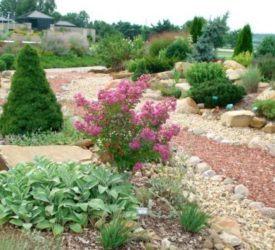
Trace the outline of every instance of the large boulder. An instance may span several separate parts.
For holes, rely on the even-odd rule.
[[[275,90],[273,90],[270,88],[265,90],[262,93],[257,96],[257,100],[275,100]]]
[[[240,79],[242,75],[246,73],[246,69],[227,69],[226,72],[226,76],[230,79],[228,80],[235,81]]]
[[[32,161],[36,157],[44,157],[52,161],[59,162],[65,162],[69,161],[78,162],[87,162],[91,161],[91,151],[81,148],[77,146],[63,146],[59,145],[39,146],[33,146],[25,147],[10,145],[0,145],[0,170],[7,170],[15,166],[20,163],[24,163]]]
[[[176,62],[174,68],[174,70],[180,72],[182,76],[183,74],[184,76],[185,71],[193,64],[186,62]]]
[[[237,62],[233,60],[227,60],[225,61],[224,61],[223,65],[226,70],[230,69],[235,70],[241,69],[245,69],[245,67]]]
[[[199,114],[200,111],[196,103],[191,97],[188,97],[183,99],[177,100],[177,112],[180,113],[197,114]]]
[[[223,125],[230,127],[248,127],[250,124],[253,117],[255,116],[253,112],[245,110],[239,110],[237,111],[229,111],[224,113],[221,117],[221,121]]]

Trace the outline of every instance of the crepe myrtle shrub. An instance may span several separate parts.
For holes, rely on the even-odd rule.
[[[119,171],[130,170],[136,171],[143,167],[142,163],[161,160],[167,161],[170,153],[169,144],[170,140],[179,133],[179,127],[175,125],[164,125],[169,117],[169,112],[174,111],[176,107],[176,103],[175,99],[169,98],[162,102],[157,104],[152,101],[147,101],[139,111],[134,110],[137,104],[138,104],[143,93],[148,86],[149,77],[144,75],[134,82],[123,79],[115,90],[103,90],[99,92],[97,101],[89,101],[79,94],[75,96],[77,106],[84,108],[86,112],[81,120],[76,121],[75,125],[78,130],[91,137],[91,138],[100,151],[108,155],[111,163],[117,167]]]
[[[27,44],[20,52],[18,58],[16,71],[12,79],[11,89],[7,101],[3,107],[3,112],[0,118],[0,132],[4,135],[19,135],[33,133],[33,132],[58,131],[62,129],[63,122],[63,118],[60,105],[59,105],[53,92],[49,85],[44,72],[40,64],[39,58],[36,50]]]

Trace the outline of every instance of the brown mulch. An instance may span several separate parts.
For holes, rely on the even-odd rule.
[[[180,135],[175,139],[175,143],[183,147],[188,154],[195,155],[199,157],[206,162],[219,174],[236,179],[240,183],[245,185],[249,189],[250,193],[249,198],[258,201],[263,202],[268,206],[275,207],[275,198],[274,194],[275,186],[274,180],[275,172],[275,157],[272,156],[264,150],[260,149],[251,149],[246,146],[240,145],[236,145],[222,144],[212,141],[205,137],[195,135],[188,132],[187,129],[182,129]]]

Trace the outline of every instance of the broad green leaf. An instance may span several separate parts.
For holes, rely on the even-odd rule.
[[[22,220],[18,219],[13,219],[9,221],[10,223],[15,225],[18,226],[22,226],[24,223]]]
[[[56,236],[62,234],[64,231],[64,227],[63,226],[59,224],[55,224],[53,227],[52,231],[53,231],[54,236]]]
[[[101,185],[98,185],[98,189],[100,194],[103,194],[108,188],[109,187],[105,187]]]
[[[76,223],[74,224],[72,224],[69,226],[72,231],[76,233],[81,233],[83,230],[80,224]]]
[[[24,229],[29,230],[30,230],[33,225],[30,223],[25,223],[22,225]]]
[[[100,199],[93,199],[89,201],[89,207],[90,207],[95,210],[101,210],[105,211],[107,210],[107,206],[106,208],[104,201]]]
[[[41,230],[48,229],[52,227],[52,224],[48,221],[45,220],[41,222],[36,225],[36,229],[37,228]]]
[[[118,195],[118,192],[117,194],[116,190],[113,189],[108,192],[114,199],[117,199]]]

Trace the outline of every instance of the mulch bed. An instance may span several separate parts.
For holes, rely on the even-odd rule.
[[[275,186],[274,180],[275,172],[275,157],[272,156],[264,150],[260,149],[251,149],[246,146],[240,145],[221,144],[202,136],[198,136],[190,133],[185,128],[181,130],[180,135],[175,139],[175,143],[183,147],[189,154],[198,156],[204,161],[206,162],[219,174],[236,179],[238,182],[247,186],[250,192],[249,198],[254,200],[263,202],[268,206],[275,207],[275,198],[274,194]]]

